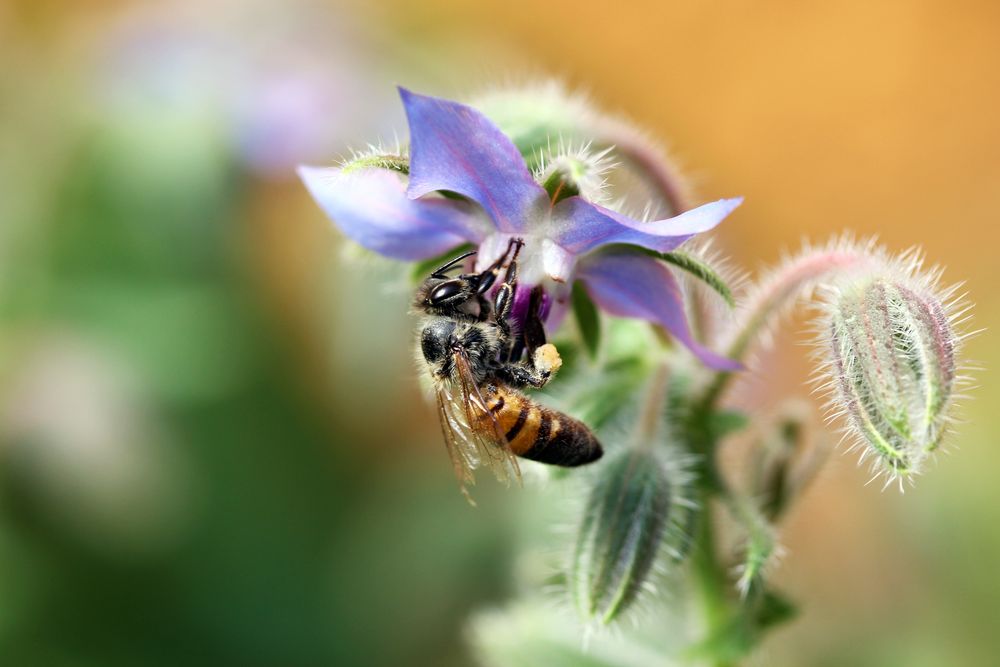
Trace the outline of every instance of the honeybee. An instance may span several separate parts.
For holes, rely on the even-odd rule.
[[[417,290],[413,308],[424,317],[419,338],[420,353],[433,382],[444,440],[464,495],[471,500],[466,487],[475,483],[474,470],[487,465],[502,483],[521,478],[517,457],[570,468],[598,460],[604,452],[596,437],[581,421],[531,400],[519,389],[544,387],[562,365],[556,347],[546,342],[539,314],[541,289],[532,292],[524,332],[514,333],[509,319],[517,287],[517,258],[524,241],[513,238],[504,255],[484,271],[451,277],[447,275],[475,252],[463,254],[434,271]],[[504,275],[491,300],[488,295],[504,269]]]

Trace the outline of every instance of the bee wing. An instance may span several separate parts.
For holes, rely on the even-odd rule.
[[[455,354],[453,382],[439,385],[437,396],[439,413],[444,439],[457,476],[463,487],[474,484],[473,470],[482,465],[488,466],[500,482],[509,484],[512,479],[520,480],[520,469],[516,458],[510,448],[496,415],[489,410],[488,405],[474,378],[468,358],[461,351]]]
[[[474,484],[473,472],[478,463],[475,457],[475,449],[470,447],[466,433],[468,429],[467,425],[459,419],[460,412],[456,413],[455,406],[455,400],[448,388],[441,386],[437,390],[437,401],[439,418],[446,447],[453,465],[456,476],[464,488],[466,484]]]

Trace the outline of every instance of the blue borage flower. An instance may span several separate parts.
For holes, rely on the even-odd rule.
[[[527,298],[533,286],[543,285],[545,297],[542,313],[548,328],[555,328],[566,310],[572,284],[579,279],[596,305],[612,315],[642,319],[663,326],[706,364],[717,369],[737,369],[738,364],[703,347],[691,335],[684,312],[680,287],[669,269],[656,258],[632,251],[622,244],[668,253],[695,234],[712,229],[741,203],[742,197],[716,201],[663,220],[641,222],[576,195],[556,200],[536,181],[516,145],[495,125],[476,109],[453,101],[416,94],[400,88],[410,131],[408,182],[404,184],[403,172],[381,164],[334,168],[299,167],[299,174],[314,198],[346,235],[368,249],[392,258],[414,261],[430,258],[469,242],[479,247],[475,265],[481,270],[500,258],[513,236],[525,241],[519,260],[519,288],[513,316],[526,312]]]

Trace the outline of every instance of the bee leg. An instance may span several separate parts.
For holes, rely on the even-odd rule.
[[[492,304],[485,295],[494,285],[504,264],[511,258],[503,284],[511,283],[512,269],[516,278],[516,259],[524,242],[518,238],[511,238],[508,247],[502,256],[497,259],[493,264],[483,271],[477,274],[471,274],[462,276],[474,284],[477,299],[480,305],[480,322],[488,319],[492,313],[498,312],[497,302],[500,297],[499,291]],[[513,293],[504,297],[513,302]]]
[[[511,342],[507,358],[509,360],[519,360],[526,348],[528,354],[528,359],[533,361],[536,351],[547,343],[546,335],[540,311],[542,306],[544,293],[542,286],[535,286],[532,290],[529,301],[527,314],[519,337]]]
[[[536,350],[547,343],[546,336],[541,316],[541,311],[544,293],[543,288],[539,285],[533,288],[530,297],[527,315],[523,329],[524,342],[530,358],[534,357]]]
[[[493,371],[497,378],[510,385],[519,388],[527,387],[542,388],[549,382],[562,365],[562,360],[554,345],[547,343],[535,349],[529,361],[519,362],[508,362],[499,364]]]
[[[520,238],[512,238],[509,242],[508,247],[504,254],[485,270],[477,274],[472,274],[461,276],[475,283],[477,295],[482,295],[489,291],[495,283],[501,269],[510,256],[510,264],[508,267],[508,276],[510,272],[510,266],[515,263],[520,250],[524,243]]]
[[[513,256],[509,263],[503,280],[494,298],[493,309],[495,320],[503,335],[505,341],[509,341],[510,333],[510,327],[508,319],[513,306],[517,287],[517,265],[516,260],[523,243],[520,239],[512,239],[511,244],[508,248],[508,253],[513,247]]]
[[[527,387],[538,388],[544,387],[547,383],[552,373],[543,374],[530,365],[525,363],[502,363],[492,370],[497,379],[510,386],[516,388],[523,388]]]
[[[543,387],[559,369],[563,363],[555,346],[546,342],[546,337],[541,315],[543,292],[541,286],[536,286],[532,291],[522,337],[511,344],[511,351],[505,371],[510,378],[508,382],[515,383],[520,386]],[[524,347],[528,352],[528,359],[523,362],[513,361],[520,358]]]
[[[494,311],[496,320],[499,325],[504,328],[508,328],[509,324],[507,321],[511,311],[516,293],[516,267],[512,264],[508,271],[508,276],[498,289],[497,293],[494,298]]]

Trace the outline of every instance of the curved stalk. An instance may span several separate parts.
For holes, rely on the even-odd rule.
[[[727,356],[738,361],[745,361],[754,344],[764,335],[776,319],[795,303],[798,298],[812,289],[820,281],[836,273],[861,269],[874,264],[882,259],[874,252],[872,242],[858,244],[847,238],[833,242],[825,248],[806,250],[784,263],[766,277],[752,294],[742,316],[733,328],[729,342],[723,345]],[[719,371],[714,377],[701,400],[697,404],[707,411],[713,408],[734,374],[727,371]]]
[[[596,134],[604,141],[615,146],[616,153],[633,164],[638,174],[652,185],[662,197],[674,215],[681,213],[692,207],[691,196],[685,181],[676,167],[651,147],[651,141],[623,121],[605,118]]]

